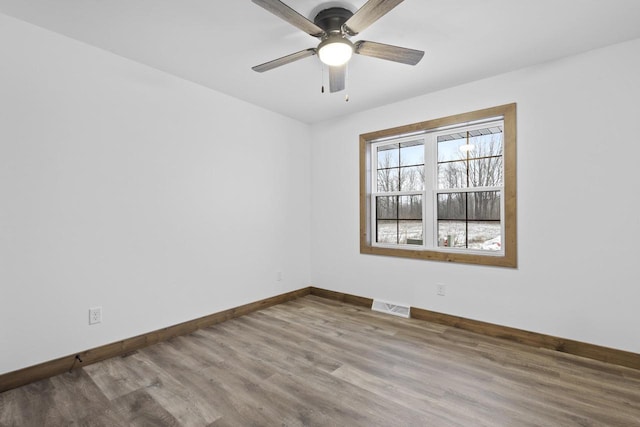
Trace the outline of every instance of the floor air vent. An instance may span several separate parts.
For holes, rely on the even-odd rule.
[[[401,317],[408,318],[410,317],[410,307],[405,305],[396,304],[374,299],[371,309],[374,311],[385,313]]]

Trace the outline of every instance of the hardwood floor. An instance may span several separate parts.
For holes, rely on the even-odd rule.
[[[547,350],[538,349],[437,324],[388,316],[364,308],[309,295],[145,348],[124,357],[118,357],[0,394],[0,426],[273,426],[640,426],[640,371]]]

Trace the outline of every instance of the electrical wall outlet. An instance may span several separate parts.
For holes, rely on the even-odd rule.
[[[100,307],[92,307],[94,308],[89,308],[89,325],[97,324],[102,322],[102,308]]]
[[[439,296],[445,296],[446,294],[446,288],[445,284],[441,283],[437,283],[439,284],[436,284],[436,294]]]

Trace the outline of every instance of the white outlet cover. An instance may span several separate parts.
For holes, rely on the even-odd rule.
[[[89,324],[91,325],[99,323],[101,323],[102,319],[102,308],[100,307],[94,307],[89,309]]]

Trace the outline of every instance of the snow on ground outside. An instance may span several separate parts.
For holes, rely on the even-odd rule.
[[[497,251],[501,249],[501,227],[499,222],[469,222],[469,248],[493,251]],[[439,225],[439,238],[440,246],[446,246],[442,243],[447,241],[448,235],[452,234],[455,235],[455,247],[464,247],[465,237],[465,223],[461,221],[457,222],[441,222]],[[422,225],[421,221],[399,221],[400,244],[406,244],[408,239],[422,240],[423,236]],[[397,243],[398,223],[395,221],[379,221],[378,232],[378,242],[383,243]]]

